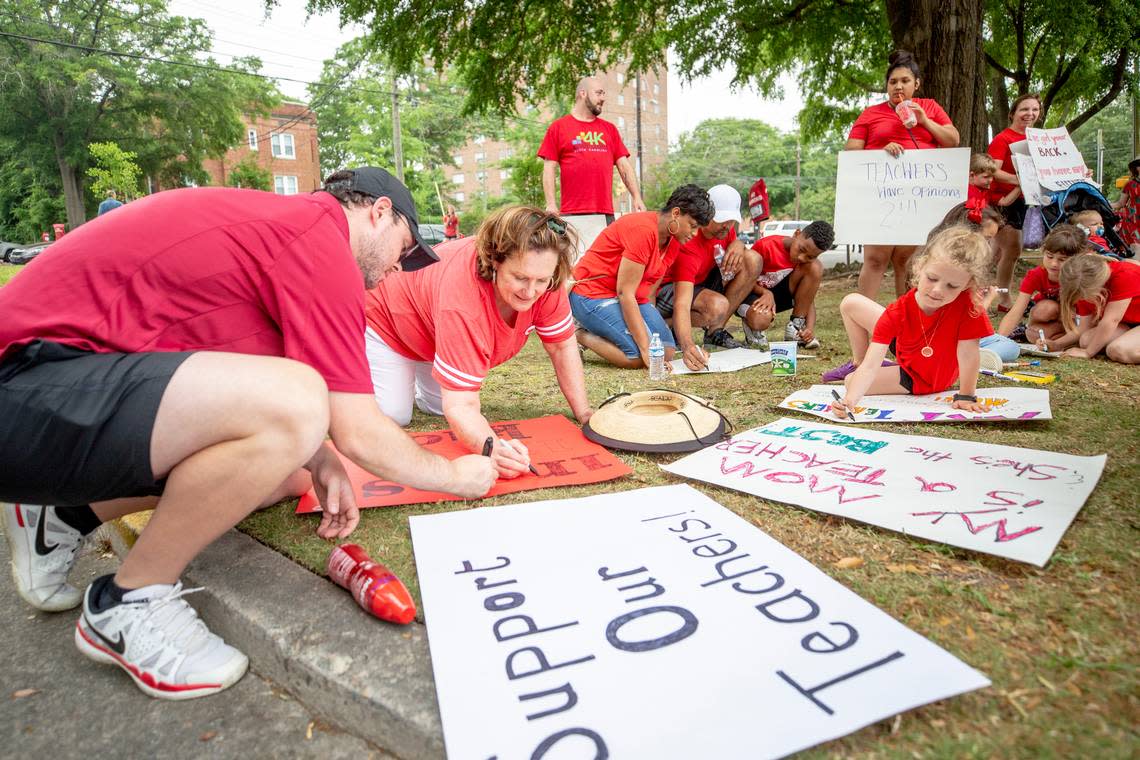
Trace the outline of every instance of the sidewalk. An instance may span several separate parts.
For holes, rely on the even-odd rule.
[[[252,670],[237,685],[219,695],[183,702],[166,702],[146,697],[125,674],[82,657],[71,640],[77,612],[43,613],[30,608],[16,594],[10,577],[0,581],[0,612],[9,644],[2,657],[6,703],[0,729],[9,738],[4,755],[23,756],[88,757],[101,751],[129,757],[278,757],[443,758],[445,753],[423,625],[395,626],[376,620],[358,608],[348,594],[239,532],[230,531],[199,556],[182,577],[186,587],[205,587],[188,598],[213,631],[250,656]],[[131,535],[108,524],[86,543],[70,579],[79,587],[119,564],[110,550],[125,552]],[[0,541],[0,558],[8,575],[8,544]],[[29,696],[13,696],[27,689],[39,690]]]

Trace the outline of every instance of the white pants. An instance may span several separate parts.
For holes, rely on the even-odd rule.
[[[443,415],[441,388],[436,380],[431,376],[432,364],[428,362],[415,361],[405,358],[390,348],[370,326],[365,333],[366,352],[374,389],[374,395],[381,411],[402,426],[408,425],[411,419],[413,398],[417,407],[426,414]]]
[[[575,264],[606,227],[606,214],[572,214],[563,216],[564,220],[574,228],[578,235],[579,246],[574,260]]]

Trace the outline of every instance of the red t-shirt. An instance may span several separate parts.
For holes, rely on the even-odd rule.
[[[988,147],[987,151],[990,156],[1002,162],[1001,170],[1012,174],[1016,173],[1011,157],[1010,145],[1026,139],[1025,135],[1010,128],[1007,128],[995,136]],[[991,203],[995,204],[1004,196],[1014,189],[1014,185],[1001,182],[995,178],[989,189],[989,198]]]
[[[705,238],[702,228],[686,243],[681,246],[675,262],[669,272],[665,275],[664,282],[686,281],[699,285],[704,283],[715,265],[715,248],[718,244],[726,251],[731,243],[737,239],[735,229],[730,227],[725,239]]]
[[[446,237],[456,237],[458,230],[459,220],[457,214],[452,214],[448,215],[445,215],[443,220],[444,224],[444,233]]]
[[[983,208],[989,204],[989,196],[988,191],[971,184],[968,187],[968,191],[967,195],[968,203],[977,200],[982,201],[981,207]]]
[[[1122,261],[1107,261],[1111,272],[1105,286],[1107,303],[1129,299],[1129,304],[1121,320],[1122,325],[1140,325],[1140,265]],[[1080,315],[1085,316],[1095,313],[1096,305],[1087,301],[1079,301],[1074,310]]]
[[[443,388],[455,391],[478,391],[489,369],[507,361],[520,351],[531,332],[536,332],[544,343],[558,343],[574,336],[575,329],[565,288],[557,288],[542,295],[528,312],[517,312],[513,327],[504,321],[496,304],[493,284],[479,277],[476,270],[475,237],[440,244],[434,249],[441,259],[438,263],[413,272],[385,278],[377,288],[367,292],[365,314],[368,324],[390,348],[411,361],[432,361],[432,375]]]
[[[1060,290],[1060,283],[1049,280],[1047,272],[1043,266],[1038,266],[1028,271],[1023,278],[1019,287],[1020,293],[1031,294],[1034,302],[1046,299],[1059,300]]]
[[[785,245],[788,236],[770,235],[758,240],[753,244],[752,249],[760,254],[762,262],[761,273],[757,279],[758,284],[769,290],[791,274],[795,266]]]
[[[583,122],[569,114],[551,123],[537,154],[540,158],[559,162],[561,178],[561,213],[566,214],[613,214],[613,167],[620,158],[630,155],[617,129],[612,123],[600,118]]]
[[[975,306],[969,290],[964,291],[952,302],[938,309],[930,316],[925,315],[918,306],[915,298],[916,290],[912,290],[887,307],[876,323],[872,338],[873,342],[888,345],[895,339],[895,355],[899,365],[913,380],[913,394],[918,395],[942,392],[950,387],[958,377],[957,344],[959,340],[976,340],[994,333],[985,311]],[[931,357],[923,357],[921,351],[927,344],[935,351]]]
[[[658,245],[658,214],[655,210],[624,215],[606,228],[579,261],[573,271],[573,278],[577,281],[573,288],[574,292],[584,297],[597,299],[617,297],[616,286],[618,269],[623,257],[646,267],[635,294],[637,304],[647,303],[649,290],[672,266],[681,247],[675,238],[670,237],[664,251]]]
[[[908,132],[897,115],[893,106],[886,102],[881,102],[864,110],[853,125],[848,138],[865,140],[864,150],[881,149],[893,141],[907,149],[917,148],[926,149],[943,147],[935,141],[929,130],[918,124]],[[936,101],[926,98],[911,98],[913,102],[922,107],[930,120],[939,125],[951,125],[951,119]]]
[[[99,353],[203,350],[285,357],[306,363],[322,375],[331,391],[372,394],[372,384],[364,351],[364,282],[350,247],[347,220],[337,200],[327,193],[284,196],[259,191],[224,188],[195,188],[160,192],[124,205],[114,213],[89,221],[54,244],[0,292],[0,356],[37,338]]]

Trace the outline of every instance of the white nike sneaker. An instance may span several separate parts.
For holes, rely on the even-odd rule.
[[[183,589],[181,583],[173,585],[153,585],[126,593],[122,602],[100,609],[96,602],[112,576],[106,575],[92,583],[84,597],[83,612],[77,623],[74,638],[79,651],[96,662],[116,665],[126,671],[142,691],[152,697],[171,700],[185,700],[214,694],[236,683],[248,669],[248,657],[212,633],[198,617],[196,612],[182,597],[199,589]]]
[[[38,609],[46,611],[61,611],[75,608],[82,600],[82,592],[69,584],[67,578],[85,536],[59,519],[56,507],[36,505],[0,502],[0,510],[11,555],[11,569],[18,593],[27,602]]]

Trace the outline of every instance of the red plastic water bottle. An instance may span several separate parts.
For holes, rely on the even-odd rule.
[[[360,607],[383,620],[400,624],[410,623],[415,618],[416,608],[407,589],[397,577],[383,565],[372,560],[360,546],[355,544],[345,544],[336,547],[330,555],[327,565],[327,573],[330,579],[350,592]]]

